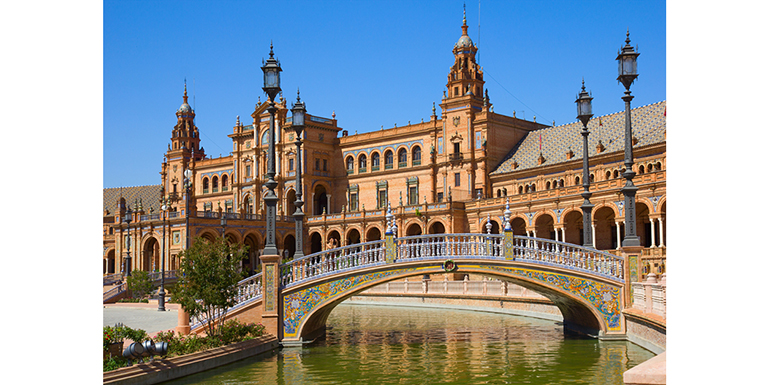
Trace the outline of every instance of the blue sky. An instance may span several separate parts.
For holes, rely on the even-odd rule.
[[[282,84],[286,98],[295,100],[298,87],[310,113],[330,118],[334,110],[339,125],[353,134],[429,119],[433,101],[439,104],[453,58],[451,49],[461,34],[463,0],[418,2],[406,1],[303,1],[281,2],[224,1],[215,3],[196,1],[105,1],[103,13],[103,187],[135,186],[161,183],[158,174],[182,97],[185,78],[205,151],[211,156],[228,155],[232,147],[229,137],[238,114],[247,125],[258,98],[263,100],[261,60],[268,57],[270,42],[283,67]],[[593,98],[595,116],[623,110],[623,87],[617,83],[616,55],[630,29],[632,44],[639,49],[639,78],[632,88],[634,107],[666,99],[666,13],[664,1],[582,2],[566,1],[479,1],[465,2],[469,35],[479,47],[479,60],[485,71],[486,87],[496,111],[546,123],[565,124],[576,120],[575,98],[584,77]]]

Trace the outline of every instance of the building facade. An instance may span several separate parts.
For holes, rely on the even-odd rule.
[[[454,61],[449,68],[445,93],[427,121],[354,135],[339,127],[336,119],[307,114],[300,157],[305,236],[303,253],[308,254],[330,247],[382,239],[385,232],[385,216],[389,206],[396,218],[397,237],[431,233],[501,232],[506,204],[512,212],[511,225],[515,233],[583,245],[582,199],[582,124],[577,122],[555,127],[497,113],[486,92],[483,68],[476,63],[477,48],[468,35],[464,19],[461,36],[453,47]],[[259,254],[265,243],[264,181],[267,170],[268,124],[267,102],[258,101],[247,126],[238,117],[230,137],[234,143],[231,155],[215,158],[205,155],[185,89],[160,172],[160,185],[104,189],[104,274],[121,273],[127,269],[160,270],[161,255],[165,255],[166,269],[176,269],[179,255],[193,237],[222,238],[249,246],[249,256],[241,262],[245,270],[258,269]],[[632,109],[637,232],[642,244],[642,270],[665,270],[666,210],[666,101]],[[624,112],[595,117],[588,122],[593,245],[600,250],[619,250],[624,232],[623,172]],[[295,175],[298,163],[288,103],[282,95],[276,104],[276,193],[279,197],[276,242],[282,257],[291,258],[295,250],[294,202],[296,198]],[[161,198],[166,198],[166,211],[162,210]],[[192,174],[185,185],[187,169]]]

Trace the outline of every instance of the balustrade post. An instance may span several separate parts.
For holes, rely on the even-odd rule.
[[[178,324],[175,329],[177,333],[182,335],[186,335],[190,334],[191,327],[190,326],[190,320],[189,313],[186,312],[184,308],[180,306],[178,312]]]
[[[282,339],[283,323],[281,317],[279,304],[280,300],[280,268],[279,270],[280,259],[280,255],[263,255],[259,257],[263,267],[262,285],[263,285],[262,291],[263,295],[262,302],[262,323],[265,327],[266,332],[275,336],[280,340]]]

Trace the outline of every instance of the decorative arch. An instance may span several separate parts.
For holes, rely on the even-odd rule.
[[[416,219],[413,219],[404,224],[403,236],[420,235],[424,233],[422,226],[422,222]]]
[[[446,225],[442,220],[438,219],[434,219],[429,222],[428,229],[428,233],[431,234],[441,234],[446,233],[447,226]]]

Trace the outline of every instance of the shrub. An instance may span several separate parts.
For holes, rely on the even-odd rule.
[[[127,278],[127,284],[128,288],[133,294],[134,298],[142,298],[149,293],[152,289],[152,282],[148,272],[141,270],[131,271],[131,276]]]

